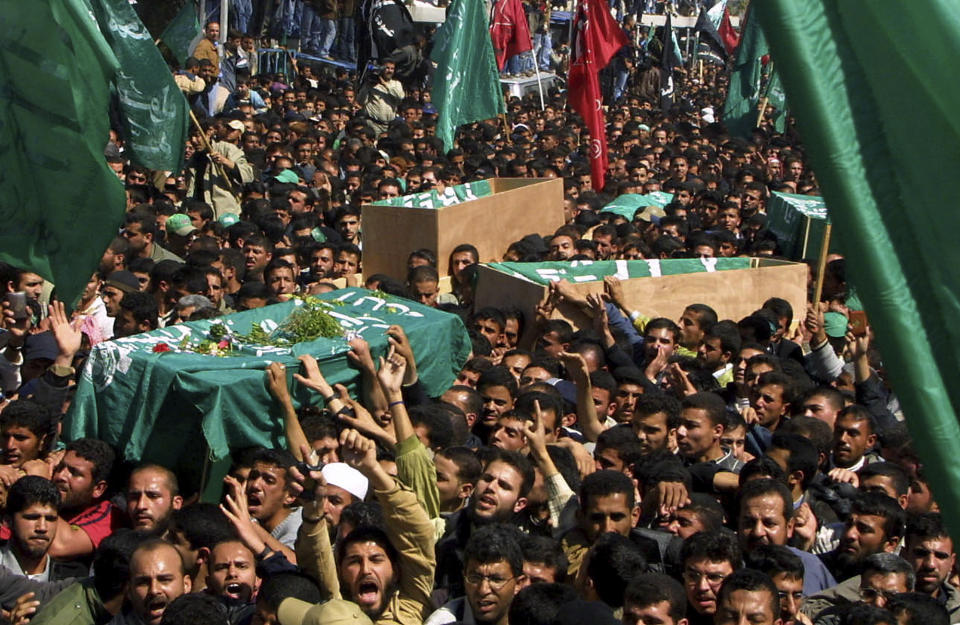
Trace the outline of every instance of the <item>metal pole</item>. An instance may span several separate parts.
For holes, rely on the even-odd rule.
[[[537,82],[541,105],[541,110],[545,110],[545,102],[544,98],[542,85],[540,72],[536,55],[532,49],[530,53],[533,58],[533,62],[536,74]]]
[[[228,13],[229,9],[229,0],[221,0],[221,13],[220,22],[221,26],[220,33],[220,43],[222,44],[226,43],[229,27]]]

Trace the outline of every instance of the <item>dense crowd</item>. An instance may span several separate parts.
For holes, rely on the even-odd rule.
[[[506,118],[463,126],[453,147],[435,137],[436,115],[413,52],[386,60],[359,86],[351,73],[301,61],[292,76],[259,72],[256,39],[232,30],[221,48],[212,22],[192,58],[174,74],[197,115],[181,172],[155,172],[126,161],[119,136],[112,135],[105,158],[126,186],[127,214],[71,314],[30,267],[0,266],[4,291],[0,360],[3,524],[0,528],[0,605],[12,625],[308,624],[353,623],[528,625],[622,622],[626,625],[947,625],[960,619],[956,556],[872,341],[872,329],[855,322],[861,308],[840,256],[828,258],[820,298],[801,311],[773,296],[744,319],[723,319],[707,304],[691,301],[678,319],[651,318],[614,277],[605,278],[603,296],[582,297],[566,281],[555,282],[534,316],[515,308],[476,307],[478,249],[467,239],[446,259],[429,249],[410,249],[404,279],[362,273],[364,251],[404,242],[364,239],[360,205],[493,177],[563,178],[565,226],[504,245],[501,257],[517,262],[778,256],[779,242],[766,228],[766,205],[772,191],[817,195],[817,183],[794,131],[777,135],[764,116],[750,139],[730,137],[719,120],[727,78],[723,67],[674,72],[677,96],[671,110],[661,110],[659,69],[642,46],[624,52],[610,74],[606,111],[610,164],[603,190],[590,189],[589,136],[559,90],[508,99]],[[282,414],[285,445],[235,450],[219,504],[200,502],[197,492],[181,492],[171,467],[131,463],[100,439],[61,440],[61,426],[87,353],[96,344],[191,320],[208,319],[348,285],[377,289],[461,316],[473,347],[455,382],[437,397],[428,397],[417,371],[431,353],[415,354],[401,326],[388,329],[390,352],[376,359],[363,339],[352,339],[350,359],[359,372],[358,397],[327,381],[315,358],[302,356],[293,379],[318,397],[317,407],[295,408],[283,364],[267,366],[263,380]],[[618,195],[672,193],[669,205],[641,207],[632,220],[601,210]],[[592,322],[579,328],[551,314],[559,303],[579,308]]]

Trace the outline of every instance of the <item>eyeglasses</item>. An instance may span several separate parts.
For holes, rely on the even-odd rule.
[[[863,601],[868,602],[873,602],[882,597],[885,602],[890,601],[898,593],[894,591],[885,591],[870,587],[865,587],[860,589],[860,596]]]
[[[473,586],[480,586],[485,581],[487,581],[491,589],[495,591],[502,589],[507,583],[516,578],[516,576],[505,578],[495,575],[482,575],[478,573],[471,573],[464,576],[464,578],[467,583]]]
[[[727,576],[719,573],[712,573],[702,572],[695,569],[686,569],[683,573],[683,579],[688,583],[699,583],[701,579],[705,578],[710,586],[717,586],[721,585]]]

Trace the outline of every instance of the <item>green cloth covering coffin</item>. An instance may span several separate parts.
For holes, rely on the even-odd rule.
[[[611,202],[602,208],[600,212],[606,212],[618,214],[632,221],[637,211],[648,206],[654,206],[660,208],[664,207],[671,202],[674,194],[657,191],[646,194],[623,194],[617,197]]]
[[[783,256],[795,260],[812,260],[818,258],[823,239],[825,227],[829,220],[827,208],[822,197],[774,192],[768,202],[767,210],[769,230],[776,235]]]
[[[486,197],[493,194],[489,180],[481,180],[475,182],[463,184],[445,188],[443,193],[433,190],[373,202],[373,205],[395,206],[436,209],[457,204],[482,197]]]
[[[299,366],[298,355],[309,354],[316,357],[329,384],[342,383],[355,390],[360,373],[347,362],[347,338],[320,339],[283,348],[259,345],[242,347],[237,355],[217,356],[187,352],[155,353],[155,346],[164,343],[176,350],[185,335],[195,344],[208,337],[210,326],[222,322],[233,332],[246,335],[255,323],[269,331],[281,324],[302,301],[296,300],[210,320],[191,322],[95,345],[83,370],[76,397],[65,420],[63,434],[67,441],[90,436],[110,443],[126,461],[146,460],[199,474],[207,452],[211,461],[222,460],[233,450],[258,445],[275,447],[283,444],[282,413],[267,390],[265,368],[272,362],[284,363],[296,406],[320,403],[319,395],[292,380]],[[341,302],[330,310],[348,336],[359,335],[368,341],[374,359],[387,352],[386,328],[395,324],[403,327],[415,352],[420,380],[429,396],[438,396],[452,384],[472,348],[460,318],[404,299],[352,287],[317,296],[322,300]]]
[[[605,276],[615,276],[620,279],[655,277],[705,272],[747,269],[751,268],[751,259],[746,257],[726,258],[650,260],[580,261],[557,261],[537,263],[489,263],[491,268],[544,285],[554,281],[565,280],[576,283],[601,281]]]

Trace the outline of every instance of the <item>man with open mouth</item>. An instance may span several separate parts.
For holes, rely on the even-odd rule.
[[[231,614],[231,622],[242,622],[243,618],[254,613],[253,601],[261,582],[256,572],[255,554],[239,540],[231,539],[218,542],[210,552],[206,581],[207,591],[223,601],[227,606]]]
[[[183,560],[176,548],[160,539],[151,539],[141,544],[133,553],[130,562],[130,580],[127,591],[129,609],[113,621],[121,620],[126,623],[141,623],[145,625],[159,625],[166,609],[173,600],[191,591],[191,581],[185,570]]]
[[[295,463],[293,457],[289,452],[269,449],[261,449],[254,453],[252,460],[252,468],[247,478],[245,486],[248,510],[251,517],[274,538],[286,547],[293,548],[300,522],[301,509],[295,506],[295,499],[288,487],[286,470]]]
[[[478,480],[471,500],[467,507],[449,518],[447,522],[448,533],[437,545],[437,567],[435,600],[446,602],[448,598],[464,596],[465,588],[463,575],[464,567],[462,551],[473,532],[481,526],[514,521],[516,515],[528,505],[527,497],[534,483],[535,473],[532,465],[526,457],[517,452],[498,449],[489,456]],[[443,595],[441,590],[446,590],[449,594]]]
[[[421,624],[429,607],[435,565],[433,525],[412,491],[386,472],[376,459],[376,443],[349,428],[341,433],[340,446],[342,460],[365,476],[383,510],[384,527],[359,526],[338,542],[334,561],[323,505],[326,481],[320,471],[311,472],[308,477],[317,483],[315,499],[304,505],[302,533],[297,546],[297,560],[303,572],[321,581],[325,594],[334,598],[343,597],[352,601],[375,623]]]

